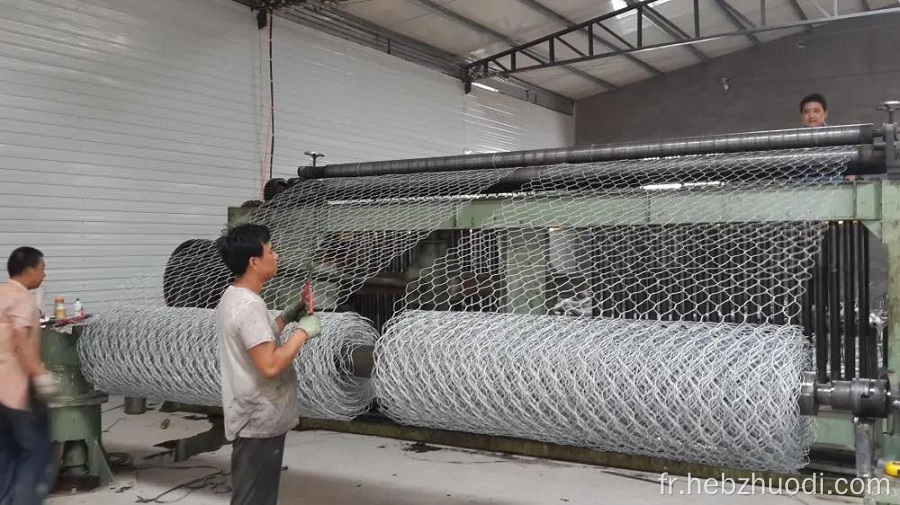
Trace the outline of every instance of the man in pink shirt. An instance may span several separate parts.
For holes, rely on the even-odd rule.
[[[39,311],[29,290],[38,288],[43,283],[45,266],[42,252],[32,247],[20,247],[13,252],[6,263],[10,281],[0,286],[0,504],[27,505],[42,503],[50,488],[49,475],[52,447],[45,401],[53,394],[56,387],[52,374],[47,371],[40,358],[40,336]]]

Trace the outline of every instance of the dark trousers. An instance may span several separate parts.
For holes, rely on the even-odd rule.
[[[231,463],[233,485],[232,490],[231,505],[276,505],[277,503],[284,449],[286,436],[282,435],[274,438],[237,438],[233,443],[233,449]]]
[[[32,410],[19,410],[0,405],[0,505],[37,505],[43,503],[50,490],[50,477],[53,446],[50,437],[48,412],[44,404],[32,400]]]

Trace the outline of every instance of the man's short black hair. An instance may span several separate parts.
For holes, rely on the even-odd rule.
[[[23,246],[14,250],[9,257],[7,263],[7,269],[9,277],[15,277],[21,275],[26,269],[36,267],[39,265],[44,256],[42,252],[33,247]]]
[[[803,109],[806,104],[812,102],[817,102],[821,104],[824,111],[828,110],[827,102],[824,96],[818,93],[813,93],[806,96],[801,100],[799,108],[801,113],[803,112]]]
[[[245,273],[249,265],[250,258],[263,256],[264,244],[271,242],[270,230],[265,226],[256,224],[243,224],[228,230],[219,242],[219,254],[230,271],[237,277]]]

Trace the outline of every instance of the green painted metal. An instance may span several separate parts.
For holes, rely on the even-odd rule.
[[[880,237],[887,250],[888,256],[888,293],[892,295],[900,293],[900,181],[885,180],[881,182],[881,188],[877,195],[881,208],[881,219],[876,228],[867,222],[866,226]],[[892,316],[900,313],[900,296],[888,296],[889,319],[887,328],[888,340],[888,377],[892,391],[900,390],[900,336],[900,318]],[[879,449],[881,461],[900,460],[900,414],[892,414],[881,425],[883,429],[876,431],[877,437],[876,444]],[[900,479],[890,478],[890,491],[882,490],[866,493],[863,505],[900,505]],[[883,468],[877,468],[878,476],[884,478]]]
[[[853,416],[848,414],[824,411],[820,411],[819,415],[813,418],[810,430],[812,434],[813,444],[813,448],[820,447],[838,448],[853,451],[854,445]]]
[[[81,373],[79,360],[77,352],[77,340],[80,335],[80,327],[69,334],[47,329],[42,330],[41,345],[41,356],[48,369],[54,372],[60,380],[60,396],[54,400],[52,406],[68,406],[84,404],[98,404],[106,401],[106,395],[95,392]]]
[[[81,372],[77,349],[77,341],[81,334],[81,327],[73,327],[71,334],[44,328],[41,337],[41,355],[46,367],[60,378],[61,395],[49,404],[51,440],[62,446],[62,465],[59,470],[60,474],[81,476],[88,475],[99,477],[101,485],[108,485],[115,480],[102,444],[101,406],[109,398],[106,394],[94,391]]]
[[[557,197],[533,198],[517,202],[516,216],[526,216],[529,226],[565,227],[574,225],[585,226],[715,223],[754,221],[765,215],[767,220],[780,221],[809,220],[811,215],[817,220],[863,219],[868,220],[880,219],[881,210],[879,206],[880,192],[877,183],[858,183],[835,186],[815,186],[751,190],[735,193],[691,191],[681,195],[674,195],[670,192],[648,193],[643,196],[599,196],[595,198],[580,198],[575,201],[561,200]],[[503,228],[517,227],[520,223],[495,217],[494,213],[504,201],[501,200],[479,200],[462,209],[454,224],[460,227]],[[672,215],[671,208],[680,208],[679,215]],[[680,203],[690,198],[692,205]],[[592,217],[592,221],[585,221],[585,217]]]
[[[432,237],[427,239],[417,246],[414,252],[413,260],[403,273],[403,278],[407,281],[412,281],[418,278],[423,270],[433,267],[435,262],[446,254],[449,247],[448,241],[439,237]]]
[[[233,224],[234,223],[248,214],[253,211],[253,208],[247,207],[229,207],[227,211],[228,215],[227,219],[229,224]]]
[[[487,197],[472,201],[447,218],[437,229],[491,229],[514,228],[526,223],[531,227],[599,226],[653,224],[684,224],[710,222],[740,222],[757,220],[762,215],[768,220],[794,221],[801,220],[837,220],[852,219],[875,222],[881,219],[881,187],[879,182],[857,182],[830,186],[816,186],[760,189],[729,193],[711,190],[708,194],[695,190],[677,196],[667,192],[649,192],[645,195],[581,197],[572,202],[553,196],[516,201],[508,198]],[[401,203],[394,201],[382,203],[375,200],[368,204],[371,212],[354,212],[352,216],[342,211],[341,205],[330,206],[323,214],[325,230],[331,231],[408,230],[411,223],[386,221],[385,214],[404,213],[424,214],[434,212],[434,206],[446,207],[446,202],[419,202]],[[517,208],[516,214],[523,222],[512,221],[496,214],[507,203],[514,203]],[[245,215],[249,209],[229,208],[229,223]],[[279,213],[290,214],[297,210],[288,207],[267,211],[277,223]],[[684,206],[678,203],[686,198],[699,204]],[[678,215],[672,216],[671,208],[682,209]],[[594,218],[586,222],[585,216]]]
[[[65,442],[100,439],[102,430],[101,423],[100,409],[89,405],[84,406],[64,407],[51,407],[51,438],[57,442]]]
[[[565,461],[646,472],[660,475],[664,473],[680,476],[691,476],[698,479],[731,479],[740,482],[749,479],[762,479],[764,483],[779,483],[791,478],[798,479],[815,478],[817,489],[823,494],[834,494],[855,495],[845,488],[837,489],[837,478],[833,476],[823,478],[820,473],[813,477],[809,474],[786,474],[737,469],[644,456],[597,450],[581,447],[565,446],[530,440],[450,431],[412,426],[397,425],[385,420],[370,418],[359,418],[351,422],[302,418],[295,430],[324,430],[376,436],[486,451]],[[655,480],[651,484],[660,486],[659,480]]]
[[[882,185],[882,231],[881,238],[887,249],[888,255],[888,293],[893,294],[900,293],[900,181],[884,181]],[[888,336],[888,364],[891,389],[895,391],[900,390],[900,370],[898,366],[900,362],[900,317],[889,317],[887,330]],[[900,415],[893,413],[888,421],[883,441],[884,458],[889,459],[900,459]],[[888,310],[891,315],[900,314],[900,296],[888,296]]]

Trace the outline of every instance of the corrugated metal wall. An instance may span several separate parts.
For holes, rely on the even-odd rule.
[[[139,274],[159,275],[169,253],[186,238],[215,237],[225,224],[226,207],[259,197],[264,170],[268,99],[268,42],[248,9],[230,0],[15,0],[0,2],[0,249],[4,258],[15,246],[30,244],[43,250],[48,258],[47,296],[80,297],[91,313],[126,295],[122,287]],[[333,38],[278,18],[274,19],[275,142],[274,176],[290,176],[307,160],[304,150],[325,151],[327,163],[572,145],[574,118],[480,89],[465,97],[458,81],[392,57]]]

